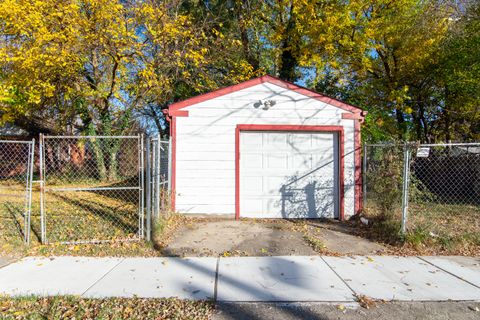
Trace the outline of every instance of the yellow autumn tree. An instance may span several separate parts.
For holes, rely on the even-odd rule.
[[[367,106],[380,117],[380,121],[374,126],[390,125],[390,131],[398,133],[397,138],[407,138],[408,125],[412,122],[419,131],[427,126],[425,106],[416,102],[427,97],[421,97],[417,89],[428,81],[428,76],[421,75],[425,66],[432,63],[441,44],[447,33],[452,9],[447,2],[406,0],[391,1],[385,0],[356,0],[354,1],[321,1],[317,3],[302,1],[304,6],[299,6],[298,16],[303,35],[308,38],[300,59],[300,65],[307,67],[315,66],[317,83],[326,75],[325,69],[332,73],[337,82],[329,84],[336,86],[342,82],[355,87],[354,98],[355,102]]]
[[[259,74],[245,57],[238,56],[239,40],[224,32],[222,21],[209,12],[200,13],[183,8],[184,1],[171,1],[167,2],[151,1],[144,1],[137,8],[138,20],[142,27],[139,32],[142,43],[142,57],[136,73],[138,77],[136,82],[132,83],[131,92],[140,97],[145,107],[141,111],[147,118],[155,121],[157,129],[161,129],[161,111],[174,101],[216,89],[223,86],[232,84],[247,80]]]
[[[55,1],[27,1],[5,0],[0,3],[0,25],[2,36],[0,51],[1,70],[0,77],[0,122],[18,120],[25,120],[27,115],[37,111],[45,112],[41,106],[53,102],[57,93],[73,94],[75,83],[79,69],[82,65],[82,60],[72,42],[80,36],[79,30],[75,26],[79,19],[78,7],[76,3],[67,2],[59,8]]]
[[[61,0],[5,0],[0,3],[0,27],[3,35],[0,56],[1,65],[0,84],[0,123],[13,122],[33,132],[86,132],[90,134],[119,134],[126,130],[134,117],[153,108],[158,113],[150,114],[157,122],[161,116],[159,109],[172,101],[229,84],[246,80],[255,75],[253,68],[246,60],[230,54],[237,50],[237,40],[225,36],[220,25],[212,16],[198,17],[184,9],[185,2],[179,0],[159,1]]]

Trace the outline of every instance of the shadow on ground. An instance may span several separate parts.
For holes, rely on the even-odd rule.
[[[251,256],[315,255],[320,253],[324,254],[328,253],[341,255],[354,254],[362,255],[369,254],[380,254],[386,249],[382,245],[354,235],[348,227],[342,226],[337,222],[314,220],[251,220],[213,219],[191,218],[189,222],[176,231],[170,242],[163,250],[163,254],[173,256],[226,256],[230,255]]]

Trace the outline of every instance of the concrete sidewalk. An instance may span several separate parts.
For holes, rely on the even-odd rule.
[[[402,301],[480,301],[480,258],[454,257],[407,257],[377,256],[367,257],[281,256],[277,257],[180,258],[161,257],[157,258],[98,258],[78,257],[26,258],[0,269],[0,294],[13,295],[78,295],[86,297],[176,297],[184,299],[213,299],[218,301],[247,302],[288,302],[292,301],[313,302],[354,302],[356,295],[363,295],[376,299]]]

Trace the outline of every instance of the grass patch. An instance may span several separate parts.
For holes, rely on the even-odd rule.
[[[421,203],[410,202],[407,224],[407,232],[405,236],[399,233],[400,229],[401,213],[400,206],[395,207],[388,215],[380,212],[380,206],[372,201],[367,201],[365,215],[371,222],[368,227],[363,226],[375,240],[402,247],[406,247],[414,250],[419,254],[430,254],[475,255],[480,254],[480,206],[468,204],[453,204],[433,202]]]
[[[47,255],[122,256],[161,256],[159,248],[163,246],[171,232],[170,229],[175,227],[181,218],[176,215],[167,214],[168,218],[161,218],[153,227],[154,241],[148,242],[139,239],[138,234],[139,225],[138,202],[138,190],[124,190],[115,192],[105,191],[46,192],[47,239],[49,244],[41,246],[40,197],[38,186],[32,192],[32,204],[30,245],[26,246],[23,242],[24,189],[22,185],[10,186],[1,189],[0,214],[0,254],[17,257],[25,255]],[[61,244],[62,241],[83,241],[107,240],[108,242],[78,244]]]
[[[406,242],[418,249],[423,245],[430,239],[430,235],[428,229],[420,226],[418,226],[412,230],[407,233],[405,237]]]
[[[305,234],[304,237],[304,239],[307,243],[309,245],[317,252],[321,253],[325,251],[326,249],[325,243],[324,245],[321,240],[316,237],[309,235]]]
[[[167,299],[113,298],[105,299],[87,299],[71,296],[57,296],[55,297],[22,297],[16,298],[0,297],[0,311],[2,319],[114,319],[210,319],[214,311],[214,307],[213,303],[206,301],[190,301],[171,298]]]

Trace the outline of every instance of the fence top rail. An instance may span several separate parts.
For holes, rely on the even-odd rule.
[[[384,143],[368,144],[369,143],[365,144],[365,146],[370,147],[379,147],[396,146],[402,146],[405,144],[397,143]]]
[[[19,141],[13,140],[1,140],[0,138],[0,143],[16,143],[29,144],[33,143],[34,139],[26,141],[24,140],[17,140]]]
[[[462,143],[441,143],[421,144],[417,144],[414,142],[407,142],[403,143],[384,143],[370,144],[366,144],[367,147],[387,147],[389,146],[394,147],[396,146],[401,147],[407,145],[411,146],[428,147],[432,147],[453,146],[480,146],[480,142]]]
[[[480,146],[480,142],[476,142],[472,143],[447,143],[429,144],[421,144],[418,146],[423,147],[427,147],[444,146]]]
[[[43,138],[51,139],[58,138],[80,139],[97,139],[95,138],[102,139],[106,139],[110,138],[115,139],[137,139],[141,137],[141,135],[131,136],[69,136],[51,135],[44,135]]]

